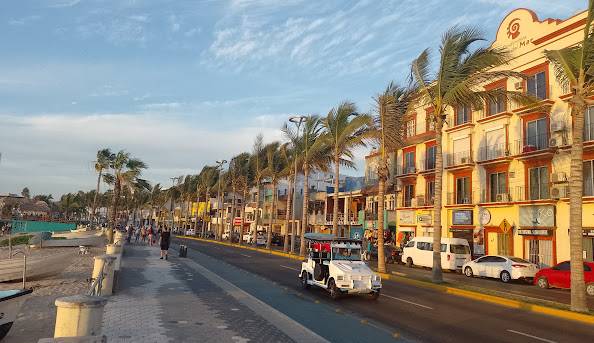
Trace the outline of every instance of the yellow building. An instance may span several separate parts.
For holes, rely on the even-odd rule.
[[[535,13],[526,9],[518,9],[506,16],[499,27],[493,47],[505,47],[511,51],[513,57],[504,68],[524,73],[528,79],[503,79],[484,86],[485,91],[501,88],[529,93],[540,99],[542,105],[540,111],[528,110],[504,101],[491,101],[482,108],[461,107],[449,110],[442,141],[444,164],[442,225],[444,236],[466,238],[470,243],[474,254],[506,254],[522,257],[546,267],[569,258],[569,211],[567,187],[569,172],[569,150],[571,142],[571,120],[567,102],[569,90],[563,89],[555,79],[553,67],[545,58],[544,51],[558,49],[577,44],[582,38],[586,11],[564,20],[556,19],[539,20]],[[397,229],[399,239],[406,239],[411,235],[431,236],[434,168],[434,131],[425,118],[432,108],[417,108],[406,123],[407,146],[396,153],[395,173],[398,194]],[[593,261],[594,222],[594,108],[586,117],[584,165],[584,254],[587,260]]]

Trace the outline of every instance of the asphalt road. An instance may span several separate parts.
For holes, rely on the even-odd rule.
[[[424,342],[589,342],[594,341],[594,327],[579,323],[517,309],[513,309],[451,295],[446,295],[432,290],[386,280],[383,285],[382,295],[378,301],[374,302],[361,297],[345,297],[336,301],[331,301],[324,291],[313,289],[306,292],[317,301],[335,307],[340,311],[356,314],[396,333]],[[190,249],[188,254],[191,259],[193,249],[251,273],[266,278],[273,284],[279,284],[297,292],[303,292],[297,278],[301,262],[283,257],[209,243],[190,240],[183,240]]]

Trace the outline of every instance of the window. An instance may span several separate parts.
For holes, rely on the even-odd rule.
[[[461,125],[469,122],[471,117],[471,110],[470,106],[466,105],[459,105],[457,109],[456,116],[456,120],[455,125]]]
[[[591,161],[585,161],[583,165],[583,196],[594,196],[594,161],[590,160]]]
[[[412,184],[408,184],[404,186],[404,207],[411,207],[412,203],[412,199],[414,198],[414,185]]]
[[[524,259],[516,257],[512,257],[508,258],[513,262],[522,263],[531,263],[529,262]]]
[[[434,121],[432,116],[427,116],[426,119],[426,131],[435,131],[435,121]]]
[[[456,244],[452,244],[451,246],[450,244],[450,252],[456,254],[470,254],[470,250],[469,246],[465,245]]]
[[[555,267],[556,270],[569,271],[570,269],[570,262],[566,261],[568,262],[563,262],[559,264]]]
[[[498,256],[494,256],[492,257],[490,262],[498,263],[502,263],[506,262],[506,259]]]
[[[480,258],[475,262],[478,263],[484,263],[489,262],[489,256],[485,256]]]
[[[500,173],[494,173],[489,175],[490,202],[506,201],[508,199],[498,199],[498,195],[507,193],[507,179],[505,171]]]
[[[506,106],[505,99],[503,95],[496,95],[494,99],[490,99],[488,102],[488,115],[495,115],[506,111]],[[497,92],[503,92],[504,90],[503,88],[499,88],[492,91],[493,93],[497,94]]]
[[[584,122],[584,133],[583,140],[585,141],[589,141],[594,140],[594,107],[589,107],[585,115]]]
[[[544,118],[532,121],[526,123],[526,144],[524,148],[524,152],[528,152],[530,151],[544,149],[548,147],[548,139],[547,120]]]
[[[404,246],[407,248],[414,247],[415,243],[415,242],[411,240],[412,241],[410,241]]]
[[[527,89],[527,94],[535,97],[541,100],[546,99],[547,88],[546,81],[546,76],[544,71],[543,71],[531,76],[528,76],[526,81]]]
[[[529,194],[530,200],[547,199],[549,198],[549,176],[548,167],[544,166],[529,169]]]
[[[471,178],[467,177],[456,178],[456,204],[470,204],[470,179]]]
[[[435,181],[431,180],[426,182],[426,199],[425,199],[427,204],[432,205],[434,200],[435,194]]]
[[[426,156],[425,169],[428,170],[435,169],[436,148],[435,146],[431,146],[426,148]]]
[[[414,173],[415,171],[415,153],[413,152],[408,152],[404,154],[405,161],[404,162],[404,173],[402,174],[407,174]]]
[[[426,242],[417,242],[417,249],[422,250],[424,250],[428,251],[432,250],[432,243]]]
[[[412,137],[416,135],[416,121],[415,119],[411,119],[411,120],[406,121],[406,126],[405,137]]]

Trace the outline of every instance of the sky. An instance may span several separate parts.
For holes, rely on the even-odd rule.
[[[586,8],[585,0],[173,0],[22,0],[0,2],[0,193],[20,193],[23,187],[29,187],[32,194],[53,194],[55,199],[65,192],[94,189],[96,180],[93,164],[97,150],[108,147],[115,151],[123,149],[150,165],[144,175],[150,182],[169,185],[171,176],[196,173],[205,165],[250,150],[255,136],[262,132],[266,141],[283,139],[279,128],[293,114],[324,114],[343,100],[354,101],[361,112],[371,111],[373,95],[384,89],[391,80],[402,81],[407,78],[410,61],[426,48],[437,49],[442,32],[454,25],[473,25],[482,28],[488,44],[493,40],[499,23],[513,8],[524,7],[534,10],[540,18],[566,18]],[[351,175],[363,175],[363,151],[356,153],[357,170],[345,171]]]

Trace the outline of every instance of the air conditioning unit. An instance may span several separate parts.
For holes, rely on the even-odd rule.
[[[524,88],[524,84],[521,80],[520,82],[516,82],[515,81],[514,86],[516,90],[520,90]]]
[[[469,160],[467,157],[462,157],[460,160],[461,164],[467,164]]]
[[[549,147],[557,147],[558,145],[558,140],[555,138],[550,138],[549,141]]]
[[[496,194],[496,201],[499,202],[509,202],[509,194],[506,193]]]
[[[552,174],[552,182],[555,183],[560,183],[567,182],[567,176],[565,172],[558,172]]]
[[[552,122],[551,125],[551,131],[554,132],[564,131],[565,130],[565,126],[564,123],[560,122]]]
[[[552,187],[551,190],[551,198],[554,199],[558,199],[567,197],[567,187]]]

